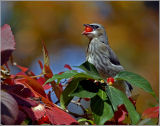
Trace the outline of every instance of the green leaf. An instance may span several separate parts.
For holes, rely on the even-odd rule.
[[[59,80],[63,79],[67,79],[72,77],[77,74],[79,73],[75,70],[69,70],[71,71],[67,71],[61,74],[56,74],[51,78],[46,81],[44,85],[47,83],[49,83],[57,79]]]
[[[82,118],[77,121],[79,122],[83,122],[88,120],[86,118]]]
[[[83,72],[79,73],[73,76],[76,77],[82,77],[90,79],[100,80],[103,79],[99,76],[91,73],[81,73]]]
[[[95,74],[99,75],[97,70],[94,65],[90,63],[87,61],[85,62],[79,66],[75,66],[85,71],[86,72],[91,72]]]
[[[101,90],[100,89],[100,93],[92,98],[91,99],[91,109],[93,114],[94,120],[94,122],[98,125],[103,125],[106,121],[110,120],[113,116],[114,115],[113,112],[111,105],[110,105],[104,101],[104,100],[106,96],[104,95],[105,93]]]
[[[87,61],[85,62],[79,66],[74,66],[81,69],[86,72],[84,73],[86,77],[87,75],[87,78],[90,78],[98,80],[98,79],[102,79],[102,78],[99,74],[97,70],[94,65],[90,63]]]
[[[105,92],[102,90],[100,88],[97,94],[103,101],[106,101],[107,100],[107,96]]]
[[[79,123],[86,122],[88,122],[93,125],[95,123],[91,120],[87,120],[86,118],[82,118],[78,120]],[[85,125],[84,123],[83,125]]]
[[[111,88],[113,87],[108,86],[106,89],[106,93],[108,96],[111,102],[112,106],[115,112],[116,111],[118,110],[117,107],[122,104],[123,104],[122,98],[119,96],[117,96],[117,94],[113,92]]]
[[[64,90],[61,95],[60,98],[60,103],[62,108],[65,109],[65,108],[70,102],[73,98],[73,96],[69,96],[69,94],[75,90],[77,88],[79,81],[85,79],[83,78],[74,78],[68,85]]]
[[[59,75],[60,74],[55,74],[52,78],[48,79],[43,86],[48,83],[52,82],[52,81],[56,80],[60,81],[62,79],[67,79],[72,77],[77,78],[83,78],[94,79],[99,80],[97,79],[102,79],[100,76],[92,74],[86,73],[81,73],[83,72],[79,73],[75,70],[69,70],[71,71],[67,71]]]
[[[94,83],[92,82],[94,81],[88,80],[84,80],[80,81],[80,82],[77,87],[75,91],[74,89],[74,92],[71,93],[70,96],[76,96],[82,98],[91,98],[95,96],[99,89],[97,85]]]
[[[123,72],[119,72],[115,77],[115,79],[120,80],[125,80],[131,84],[140,88],[146,91],[147,92],[154,94],[152,93],[154,93],[150,84],[146,79],[137,74],[131,72],[125,71],[121,71]]]
[[[132,124],[137,124],[140,119],[140,116],[136,111],[134,106],[127,97],[124,93],[117,89],[111,86],[107,86],[109,87],[107,88],[106,92],[112,104],[114,109],[116,110],[118,110],[114,108],[117,108],[118,105],[124,104],[128,112],[130,118],[132,122]]]

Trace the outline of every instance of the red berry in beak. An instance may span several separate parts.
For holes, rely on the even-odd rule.
[[[93,28],[89,26],[85,26],[85,29],[82,33],[82,35],[87,35],[88,33],[93,31]]]
[[[93,30],[93,28],[88,26],[86,27],[85,28],[85,32],[92,32]]]
[[[107,77],[107,82],[110,86],[111,85],[114,83],[114,78],[110,77],[108,79]]]

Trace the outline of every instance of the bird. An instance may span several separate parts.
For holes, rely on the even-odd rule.
[[[85,29],[82,33],[82,35],[85,35],[89,40],[89,42],[86,55],[86,60],[90,63],[94,65],[100,75],[104,78],[113,77],[120,72],[125,70],[123,66],[121,65],[119,60],[115,53],[110,46],[108,41],[108,37],[106,33],[105,28],[100,24],[94,23],[90,23],[92,24],[84,24],[85,28]],[[132,86],[127,81],[119,80],[115,82],[113,86],[124,92],[128,97],[131,97]]]

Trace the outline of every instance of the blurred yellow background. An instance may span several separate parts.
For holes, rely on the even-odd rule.
[[[53,72],[57,72],[63,70],[64,64],[79,65],[85,61],[85,53],[88,43],[88,39],[80,34],[84,30],[83,24],[88,23],[100,23],[105,27],[108,35],[110,45],[118,56],[122,65],[128,70],[139,74],[146,78],[151,84],[157,95],[159,94],[159,49],[159,3],[157,2],[120,2],[57,2],[53,1],[47,2],[22,2],[2,2],[2,24],[10,24],[15,36],[16,44],[16,49],[13,55],[15,61],[20,65],[28,67],[36,73],[39,68],[37,60],[42,57],[42,48],[41,41],[44,40],[48,49],[51,61],[51,65],[53,68]],[[150,103],[155,105],[155,101],[152,96],[136,88],[135,90],[141,94],[137,102],[137,110],[142,113],[147,107],[148,109]]]

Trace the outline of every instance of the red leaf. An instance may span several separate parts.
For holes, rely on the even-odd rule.
[[[14,125],[16,120],[18,116],[19,111],[17,102],[16,101],[10,94],[2,90],[1,91],[1,111],[2,109],[1,113],[1,117],[2,121],[1,123],[5,125]]]
[[[55,81],[52,81],[51,84],[53,88],[53,90],[54,90],[56,95],[59,100],[60,98],[60,96],[63,90],[59,85],[57,85]],[[46,74],[44,76],[46,80],[47,80],[53,76],[53,74],[49,66],[44,65],[46,72]]]
[[[45,115],[46,112],[45,107],[43,104],[39,104],[35,107],[32,107],[32,110],[34,114],[35,118],[35,120],[38,120]]]
[[[32,91],[33,94],[34,92],[35,97],[40,97],[43,103],[44,103],[49,106],[55,106],[48,98],[47,99],[45,95],[45,97],[43,96],[38,92],[33,89],[29,84],[25,82],[25,79],[19,79],[19,83],[21,83],[25,85],[27,87]]]
[[[53,76],[53,74],[49,66],[45,65],[44,66],[45,72],[44,76],[46,80],[47,80]]]
[[[5,83],[9,85],[14,85],[14,79],[12,78],[7,78],[4,80],[4,84]]]
[[[22,97],[18,95],[11,92],[9,93],[14,97],[18,104],[18,105],[30,107],[37,106],[37,103],[35,101],[25,98]]]
[[[32,119],[33,122],[37,120],[37,118],[36,118],[32,109],[33,108],[31,108],[24,106],[20,106],[20,109],[25,112],[30,119]]]
[[[20,125],[26,118],[26,114],[20,110],[19,111],[18,117],[15,123],[16,125]]]
[[[53,87],[56,95],[59,100],[60,100],[60,97],[63,91],[63,89],[60,85],[54,84]]]
[[[46,109],[45,105],[41,104],[37,105],[39,106],[33,107],[30,109],[25,107],[21,107],[28,113],[29,116],[33,121],[38,120],[39,124],[40,123],[45,121],[40,119],[45,119],[42,117],[47,116],[48,118],[48,123],[51,122],[53,124],[64,124],[69,125],[75,123],[73,124],[78,124],[78,122],[67,113],[60,109],[55,106],[56,107],[50,107],[50,109],[47,107]]]
[[[25,82],[27,82],[23,84],[28,84],[31,88],[32,86],[32,89],[40,94],[45,97],[46,97],[46,95],[42,86],[38,81],[32,78],[27,76],[22,76],[25,78]]]
[[[118,106],[118,110],[114,113],[114,118],[117,123],[118,121],[118,123],[123,121],[124,120],[125,120],[126,113],[127,115],[128,113],[123,103],[122,105]],[[130,96],[129,99],[132,103],[135,107],[136,102],[137,101],[133,100]]]
[[[2,65],[8,61],[10,56],[11,56],[12,53],[15,49],[15,43],[16,45],[15,40],[10,27],[8,24],[6,24],[2,26],[1,31],[1,65]]]
[[[72,70],[71,66],[67,64],[66,65],[65,63],[64,68],[66,68],[70,70]]]
[[[14,80],[15,84],[18,84],[25,85],[23,86],[29,88],[34,95],[35,97],[39,97],[39,96],[36,91],[32,89],[32,87],[27,84],[25,79],[16,79]]]
[[[43,70],[43,65],[41,61],[42,60],[38,60],[38,62],[40,66],[41,70]]]
[[[128,113],[124,105],[120,105],[118,108],[118,109],[114,114],[114,118],[116,122],[121,122],[125,119],[125,115]]]
[[[15,93],[16,94],[20,96],[25,98],[29,97],[33,97],[34,96],[30,89],[29,88],[25,88],[24,85],[20,84],[10,85],[3,84],[2,86],[1,84],[1,88],[8,91],[9,92]]]
[[[64,125],[62,124],[68,125],[75,124],[76,125],[77,124],[78,126],[78,122],[72,117],[67,113],[60,109],[56,107],[54,107],[50,109],[46,109],[46,114],[51,122],[52,124],[57,125]]]
[[[155,107],[149,108],[144,111],[142,115],[142,117],[147,118],[158,118],[159,114],[159,106],[157,106]]]
[[[19,75],[26,75],[26,72],[25,74],[22,70],[20,73],[19,71],[16,75],[16,76]]]
[[[51,101],[52,101],[51,96],[51,91],[49,91],[47,95],[48,99]]]
[[[16,64],[16,65],[20,70],[21,68],[21,71],[25,73],[27,70],[28,72],[28,68],[20,66],[21,65]]]
[[[38,79],[36,80],[41,84],[45,91],[46,90],[47,90],[51,88],[51,85],[50,84],[46,84],[44,87],[43,84],[45,83],[45,79],[41,77]]]

